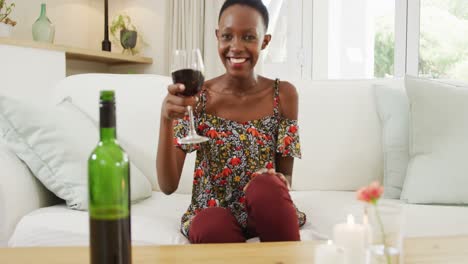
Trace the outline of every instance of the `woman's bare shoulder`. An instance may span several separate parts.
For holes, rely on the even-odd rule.
[[[281,114],[285,117],[289,119],[297,119],[298,111],[298,94],[297,90],[295,86],[289,82],[285,81],[281,81],[280,83],[279,90],[280,104],[280,108]]]
[[[298,93],[296,87],[291,83],[286,81],[282,81],[281,80],[279,89],[280,97],[284,100],[288,100],[297,101],[298,97]]]
[[[281,99],[286,100],[294,100],[298,96],[296,87],[291,83],[287,81],[284,81],[280,80],[279,89],[279,91]],[[268,86],[273,86],[276,80],[277,79],[272,79],[262,76],[260,76],[260,82]]]

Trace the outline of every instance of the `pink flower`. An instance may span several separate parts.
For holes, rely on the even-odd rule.
[[[381,196],[384,190],[383,186],[380,185],[379,182],[374,182],[369,185],[370,186],[363,187],[357,191],[357,199],[365,202],[375,204],[377,201]]]

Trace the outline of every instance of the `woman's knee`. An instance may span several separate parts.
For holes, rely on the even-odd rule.
[[[287,190],[287,188],[283,181],[277,176],[273,174],[265,173],[258,175],[254,178],[252,180],[248,188],[253,187],[257,187],[276,188],[281,188],[286,187]]]
[[[248,187],[246,191],[246,198],[251,202],[260,201],[264,201],[269,203],[273,203],[277,200],[280,200],[285,198],[289,198],[289,192],[287,187],[281,179],[275,175],[265,173],[257,176],[252,180]]]
[[[212,208],[208,208],[203,210],[196,215],[192,221],[189,233],[189,239],[191,243],[226,243],[245,242],[245,238],[243,235],[242,230],[234,217],[229,210],[219,207]]]

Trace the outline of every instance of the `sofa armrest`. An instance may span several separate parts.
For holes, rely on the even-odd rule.
[[[27,166],[6,146],[0,142],[0,231],[0,247],[7,246],[7,243],[17,224],[23,216],[36,209],[54,204],[60,201],[58,198],[46,189],[43,186],[31,173]]]

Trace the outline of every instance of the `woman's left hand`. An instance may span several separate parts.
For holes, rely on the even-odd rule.
[[[285,176],[282,173],[278,172],[277,172],[273,169],[269,169],[263,168],[256,172],[256,174],[262,174],[267,173],[271,175],[271,176],[275,176],[279,178],[285,185],[287,188],[289,192],[291,189],[289,182]],[[244,193],[247,189],[247,188],[252,180],[256,179],[255,178],[248,182],[244,188]]]

